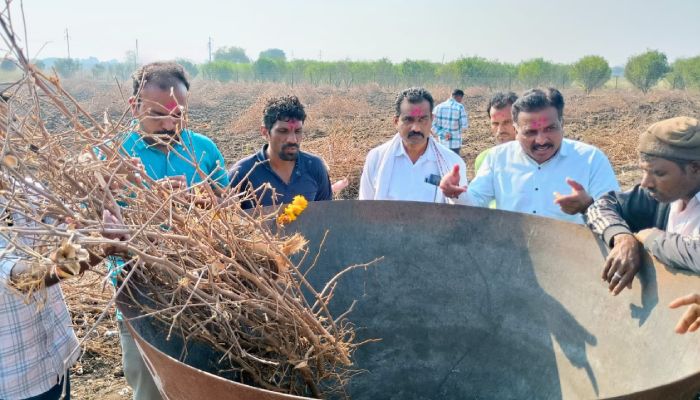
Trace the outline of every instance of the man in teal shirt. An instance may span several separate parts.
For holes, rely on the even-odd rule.
[[[133,94],[129,101],[134,119],[134,129],[115,140],[124,154],[139,160],[148,176],[157,181],[177,188],[188,187],[201,182],[208,182],[217,190],[222,190],[230,184],[225,168],[223,156],[213,141],[184,127],[189,82],[182,66],[171,62],[157,62],[142,66],[133,75]],[[122,316],[118,315],[124,374],[134,393],[134,400],[162,399],[159,392],[126,326],[121,320]],[[120,259],[114,259],[112,264],[114,280],[124,262]]]
[[[188,187],[207,179],[221,188],[227,187],[229,183],[222,154],[211,139],[187,129],[183,125],[187,103],[187,92],[189,88],[189,82],[182,67],[175,63],[157,62],[143,66],[133,74],[133,95],[129,101],[135,120],[135,130],[126,134],[121,145],[123,152],[140,160],[148,176],[156,180],[165,179],[184,182]]]

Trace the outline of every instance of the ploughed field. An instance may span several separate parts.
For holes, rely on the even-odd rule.
[[[338,196],[347,199],[356,198],[364,159],[367,152],[393,135],[394,97],[401,88],[370,85],[356,87],[312,86],[290,86],[274,84],[222,84],[195,80],[192,84],[189,106],[189,125],[191,129],[211,137],[220,148],[228,165],[260,149],[264,141],[258,132],[265,98],[287,94],[296,94],[306,106],[307,116],[301,148],[323,156],[329,166],[332,181],[348,177],[351,185]],[[580,89],[562,90],[565,97],[564,128],[566,137],[596,145],[609,156],[623,189],[627,189],[639,180],[636,149],[638,135],[652,123],[662,119],[683,115],[700,118],[700,93],[681,91],[657,91],[646,95],[625,89],[596,91],[587,96]],[[132,395],[123,376],[118,331],[112,308],[85,340],[83,356],[72,372],[71,383],[73,399],[129,399]],[[83,339],[107,305],[112,293],[111,287],[95,283],[103,278],[94,273],[87,273],[81,280],[63,284],[64,290],[78,336]],[[129,118],[126,100],[130,93],[128,84],[119,88],[116,83],[69,81],[63,84],[91,113],[102,120],[105,112],[110,119]],[[466,88],[465,103],[469,114],[470,126],[463,141],[462,156],[466,159],[470,178],[474,174],[473,161],[480,152],[494,144],[489,132],[489,123],[485,109],[492,91],[487,88]],[[428,87],[438,103],[448,98],[452,87]],[[52,117],[47,117],[49,128]]]

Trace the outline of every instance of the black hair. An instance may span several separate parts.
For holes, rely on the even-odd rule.
[[[304,122],[306,118],[306,114],[303,105],[296,96],[281,96],[283,97],[269,98],[263,111],[263,124],[268,131],[272,129],[273,125],[278,121],[286,121],[291,119],[295,119]]]
[[[151,84],[157,85],[161,90],[168,90],[172,87],[175,87],[178,83],[182,83],[188,91],[190,87],[189,79],[184,69],[180,64],[173,62],[154,62],[142,66],[135,71],[132,75],[133,85],[133,95],[136,96],[143,86]]]
[[[452,96],[455,97],[463,97],[464,95],[464,91],[460,89],[454,89],[452,92]]]
[[[548,88],[546,92],[540,89],[531,89],[522,94],[512,106],[512,113],[513,121],[517,123],[519,114],[521,111],[528,112],[534,112],[542,110],[548,107],[554,107],[557,111],[558,117],[561,122],[563,118],[564,100],[562,95],[556,88]]]
[[[425,88],[419,87],[411,87],[400,92],[397,96],[395,102],[395,115],[399,116],[401,113],[400,107],[404,99],[407,99],[409,103],[413,104],[417,104],[425,101],[429,102],[431,113],[434,106],[434,100],[432,96]]]
[[[493,95],[488,103],[486,108],[487,114],[490,118],[491,114],[490,113],[492,107],[497,110],[502,109],[508,106],[512,106],[516,102],[518,98],[517,94],[511,91],[506,93],[502,92],[498,92]]]

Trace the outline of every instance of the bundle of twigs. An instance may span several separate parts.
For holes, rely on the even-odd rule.
[[[0,224],[0,231],[12,244],[10,251],[34,267],[32,278],[18,286],[25,290],[41,290],[43,271],[56,263],[76,265],[90,253],[104,257],[109,246],[124,256],[123,287],[137,298],[139,293],[150,297],[144,313],[151,313],[189,340],[200,340],[222,353],[221,369],[238,371],[241,379],[275,391],[320,396],[329,390],[341,390],[349,373],[350,357],[355,346],[353,329],[346,320],[335,320],[326,308],[334,287],[333,281],[320,291],[313,290],[289,258],[290,254],[305,250],[306,242],[301,236],[273,232],[269,227],[274,214],[243,212],[238,204],[248,198],[215,192],[206,179],[194,188],[178,189],[150,180],[141,168],[119,152],[119,134],[128,128],[122,121],[96,121],[62,88],[58,78],[45,75],[29,63],[12,26],[9,3],[0,15],[1,37],[26,75],[7,93],[12,95],[0,104],[0,196],[3,215],[20,215],[31,224]],[[103,214],[107,209],[121,221],[118,225],[104,225]],[[34,238],[31,247],[21,240],[27,237]]]

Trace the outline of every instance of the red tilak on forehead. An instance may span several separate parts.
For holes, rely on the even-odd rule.
[[[301,121],[300,121],[296,119],[288,119],[290,120],[286,121],[288,125],[288,128],[292,130],[296,130],[296,129],[301,127]]]
[[[422,113],[422,111],[420,107],[416,106],[412,108],[410,114],[415,117],[416,116],[420,116]]]
[[[506,110],[499,110],[492,114],[492,115],[496,117],[506,117],[510,116],[510,112],[509,112]]]
[[[550,122],[547,117],[541,117],[538,119],[534,120],[530,123],[530,127],[534,129],[537,129],[541,127],[547,126]]]
[[[167,111],[171,112],[175,110],[179,105],[177,102],[177,101],[174,100],[169,102],[163,107],[165,107]]]

